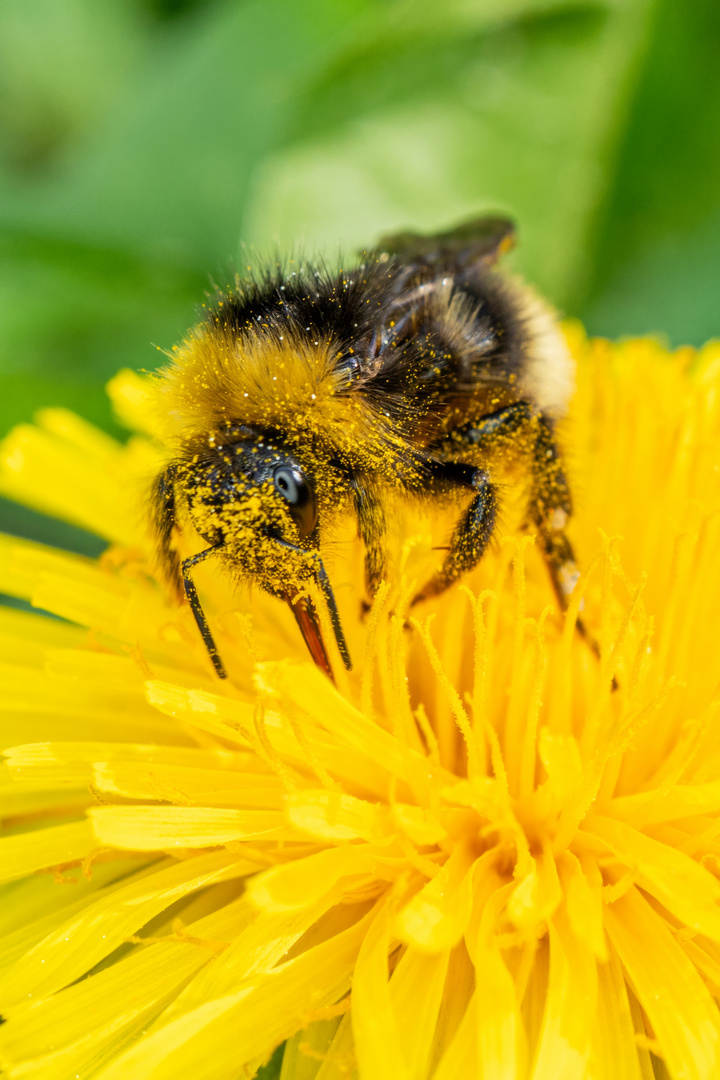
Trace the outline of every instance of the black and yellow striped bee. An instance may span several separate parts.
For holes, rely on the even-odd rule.
[[[513,243],[513,224],[502,217],[486,217],[432,238],[407,234],[384,240],[352,270],[277,269],[236,281],[233,288],[216,296],[204,319],[174,352],[172,363],[160,373],[160,406],[174,430],[178,451],[153,488],[153,513],[160,558],[167,574],[186,595],[218,676],[227,676],[192,580],[193,567],[210,556],[221,560],[227,569],[289,602],[314,661],[332,674],[317,611],[306,589],[310,581],[325,599],[340,655],[349,668],[350,658],[320,546],[326,528],[342,512],[353,512],[365,548],[366,587],[372,597],[385,575],[387,509],[394,497],[429,499],[456,493],[459,516],[442,562],[416,599],[441,593],[480,561],[491,537],[497,516],[498,488],[493,472],[493,457],[523,448],[529,471],[528,521],[537,533],[560,604],[565,607],[578,576],[575,561],[565,530],[572,503],[554,432],[555,421],[564,413],[572,387],[572,361],[551,312],[526,286],[496,269],[497,258]],[[188,519],[209,546],[181,562],[174,548],[173,530]]]

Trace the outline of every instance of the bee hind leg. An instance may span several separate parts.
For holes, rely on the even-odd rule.
[[[561,611],[566,612],[580,574],[573,549],[565,531],[566,525],[572,513],[572,500],[560,453],[554,438],[551,422],[541,414],[534,418],[537,429],[532,455],[532,483],[527,515],[535,528]],[[600,644],[579,617],[576,623],[577,630],[595,654],[600,657]]]
[[[580,575],[573,549],[565,530],[572,513],[572,500],[560,453],[556,443],[550,421],[541,414],[532,418],[536,428],[532,454],[531,473],[532,479],[528,509],[528,518],[536,529],[541,548],[561,610],[567,610],[571,596]],[[578,622],[578,629],[585,635],[585,628]]]

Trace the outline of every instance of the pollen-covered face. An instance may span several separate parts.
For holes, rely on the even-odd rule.
[[[275,578],[282,580],[292,567],[297,574],[307,562],[306,554],[314,545],[312,539],[318,517],[316,497],[312,485],[297,460],[258,440],[223,445],[218,437],[211,436],[203,453],[194,455],[178,467],[176,476],[186,499],[190,518],[197,531],[211,544],[222,543],[227,555],[235,559],[243,574],[257,578],[259,583],[272,592]]]
[[[295,457],[258,437],[234,441],[227,434],[211,435],[202,447],[175,467],[175,481],[185,500],[188,515],[196,531],[214,548],[220,549],[222,558],[230,568],[290,604],[310,651],[321,667],[331,670],[316,611],[307,589],[313,583],[324,595],[342,655],[346,652],[332,593],[318,550],[318,501],[314,484]]]

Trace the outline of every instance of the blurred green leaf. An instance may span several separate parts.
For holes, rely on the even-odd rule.
[[[50,406],[61,406],[71,409],[116,437],[123,439],[127,437],[127,432],[118,425],[113,416],[104,382],[88,377],[76,380],[44,374],[0,373],[0,416],[3,420],[6,430],[18,423],[31,422],[38,409]]]
[[[0,236],[0,264],[6,271],[0,278],[0,373],[42,373],[56,381],[87,380],[93,371],[107,378],[123,364],[154,369],[159,360],[155,346],[169,348],[194,318],[195,308],[210,284],[207,275],[172,261],[153,260],[128,253],[64,240],[19,233],[7,229]]]
[[[265,1065],[260,1067],[255,1075],[255,1080],[277,1080],[280,1076],[282,1065],[284,1049],[284,1044],[277,1048],[269,1062]]]
[[[0,530],[6,534],[23,537],[41,543],[59,547],[65,550],[92,557],[97,557],[108,547],[107,542],[77,526],[48,517],[28,508],[0,497]]]
[[[583,312],[592,331],[608,335],[664,333],[672,342],[698,344],[720,332],[720,81],[717,70],[720,45],[720,7],[715,0],[698,0],[687,6],[672,0],[661,0],[655,5],[652,32],[615,167],[610,194],[597,228],[593,259],[594,274],[588,289]]]
[[[284,142],[287,119],[298,88],[348,34],[364,0],[307,0],[301,5],[284,0],[247,0],[243,3],[227,2],[199,11],[161,37],[151,38],[123,94],[83,143],[70,147],[60,165],[34,185],[6,174],[3,218],[28,232],[75,238],[82,242],[215,270],[230,256],[235,256],[249,177],[258,160]]]
[[[514,264],[566,311],[585,314],[593,331],[609,333],[665,329],[673,339],[697,340],[718,330],[716,303],[720,271],[720,83],[715,75],[720,12],[713,0],[682,6],[675,0],[447,0],[441,5],[424,0],[205,0],[9,0],[0,7],[0,391],[0,429],[50,401],[78,407],[106,426],[112,423],[100,386],[119,366],[150,368],[191,323],[211,280],[226,280],[240,256],[240,239],[267,250],[303,245],[333,256],[341,244],[347,256],[388,230],[443,227],[488,207],[506,209],[520,221],[520,246]]]
[[[304,80],[336,37],[347,33],[362,4],[314,0],[300,6],[282,2],[219,3],[193,11],[161,36],[139,18],[130,0],[114,0],[127,14],[137,42],[123,92],[113,94],[94,125],[64,125],[50,166],[30,173],[18,165],[20,154],[0,160],[0,373],[28,372],[60,384],[60,403],[69,404],[69,382],[104,381],[120,366],[155,368],[159,360],[154,346],[169,348],[196,319],[196,308],[214,279],[225,281],[234,267],[247,188],[253,168],[269,148],[281,143],[289,105],[299,78]],[[23,395],[31,384],[18,384],[0,406],[0,430],[27,414]],[[90,54],[100,43],[101,31],[89,20],[73,28]],[[33,80],[33,71],[17,63],[16,89]],[[36,15],[58,6],[57,0],[33,0]],[[10,15],[0,7],[0,40]],[[92,96],[92,81],[77,92]],[[51,49],[43,38],[39,51]]]
[[[427,230],[442,227],[489,207],[509,210],[520,222],[522,242],[517,266],[557,303],[568,305],[588,271],[588,238],[607,184],[608,166],[633,71],[647,31],[648,5],[642,0],[613,3],[541,3],[529,1],[509,9],[453,4],[441,8],[413,4],[414,19],[400,20],[398,8],[389,8],[384,20],[374,16],[372,31],[311,84],[296,107],[295,142],[261,164],[247,212],[245,234],[262,247],[272,240],[324,248],[341,241],[349,250],[371,242],[377,234],[404,226]]]
[[[85,133],[101,123],[106,112],[121,93],[142,43],[137,31],[133,8],[122,0],[61,0],[4,0],[0,14],[0,158],[5,168],[26,181],[54,164],[57,157]]]

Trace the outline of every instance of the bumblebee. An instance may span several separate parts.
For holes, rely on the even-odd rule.
[[[353,512],[364,547],[366,586],[372,597],[386,573],[387,509],[394,495],[416,499],[455,497],[460,512],[442,563],[415,599],[439,595],[478,563],[491,540],[498,512],[498,488],[492,462],[523,449],[529,475],[527,521],[535,530],[561,607],[566,607],[579,573],[566,531],[572,501],[553,427],[566,408],[573,382],[572,360],[550,310],[524,285],[495,266],[514,240],[514,225],[504,217],[485,217],[438,236],[404,234],[383,240],[351,270],[268,269],[216,295],[202,323],[190,332],[158,379],[160,407],[175,439],[176,454],[153,485],[152,512],[159,557],[166,574],[188,601],[218,677],[227,676],[193,582],[193,568],[209,557],[218,558],[233,575],[249,580],[289,603],[314,661],[333,677],[313,593],[323,596],[340,655],[349,669],[351,662],[321,548],[322,536],[338,513]],[[181,562],[175,549],[174,531],[188,519],[209,546]]]

